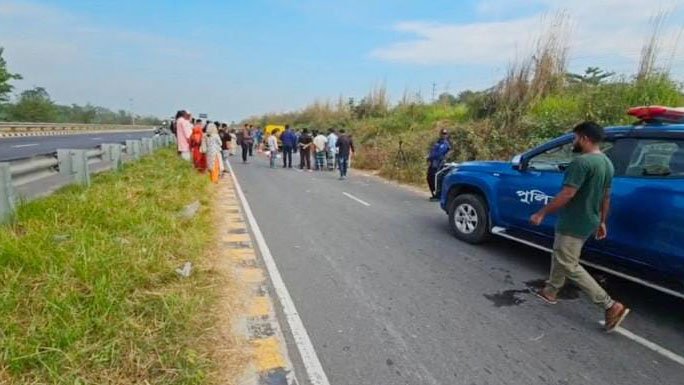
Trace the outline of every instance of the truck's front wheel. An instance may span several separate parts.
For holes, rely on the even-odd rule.
[[[450,226],[455,236],[459,239],[472,244],[480,243],[486,240],[489,236],[489,219],[487,207],[480,196],[471,194],[461,194],[452,199],[448,207],[449,219]]]

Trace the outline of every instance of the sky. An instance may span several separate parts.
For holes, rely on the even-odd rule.
[[[45,87],[56,102],[100,105],[113,109],[132,110],[135,114],[167,117],[179,109],[209,114],[209,118],[236,122],[251,115],[296,110],[315,100],[337,100],[339,96],[361,98],[374,87],[385,86],[395,101],[406,93],[428,100],[444,91],[454,94],[467,89],[486,89],[502,78],[511,62],[529,55],[538,36],[551,25],[559,11],[568,14],[568,45],[571,70],[580,72],[589,65],[624,74],[635,73],[641,48],[653,27],[652,18],[662,10],[668,15],[660,30],[663,49],[658,65],[670,68],[674,77],[684,81],[684,1],[656,0],[352,0],[341,1],[291,0],[263,0],[169,1],[155,0],[81,1],[72,0],[30,1],[0,0],[0,43],[10,70],[21,74],[25,79],[15,82],[16,92],[36,86]]]

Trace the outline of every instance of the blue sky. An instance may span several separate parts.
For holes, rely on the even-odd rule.
[[[509,62],[530,52],[536,37],[561,9],[570,15],[569,52],[571,69],[580,70],[591,64],[628,74],[636,69],[640,48],[650,29],[649,19],[660,9],[670,13],[662,30],[664,50],[659,64],[670,67],[677,78],[684,79],[682,48],[674,49],[684,25],[684,10],[675,1],[639,0],[489,0],[443,1],[369,0],[325,1],[303,0],[205,1],[84,1],[60,0],[48,1],[0,1],[0,41],[11,69],[24,75],[24,80],[16,83],[17,91],[34,86],[45,86],[58,103],[89,103],[163,117],[180,108],[209,113],[212,118],[232,121],[263,112],[299,109],[311,101],[363,96],[373,87],[384,84],[396,101],[404,92],[421,94],[426,101],[432,97],[433,82],[437,93],[487,88],[503,76]]]

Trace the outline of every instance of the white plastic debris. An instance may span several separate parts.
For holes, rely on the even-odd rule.
[[[189,262],[185,262],[182,268],[178,268],[175,270],[180,276],[184,278],[188,278],[190,275],[192,270],[192,266],[191,262],[187,261]]]
[[[195,201],[185,207],[179,214],[179,216],[183,219],[188,220],[194,217],[198,211],[200,207],[200,203],[199,201]]]

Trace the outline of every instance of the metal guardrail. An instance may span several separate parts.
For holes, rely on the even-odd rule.
[[[38,131],[60,131],[79,130],[83,131],[92,130],[142,130],[153,129],[155,126],[147,125],[140,125],[102,124],[67,123],[50,123],[28,122],[0,122],[0,133]]]
[[[44,154],[8,162],[0,162],[0,223],[6,222],[12,218],[16,209],[17,201],[25,201],[48,195],[65,185],[76,183],[89,186],[91,173],[97,173],[113,169],[117,170],[121,168],[124,162],[136,160],[161,148],[169,146],[175,143],[175,137],[171,135],[157,135],[139,140],[127,140],[123,143],[104,143],[94,149],[59,149],[54,153]]]

